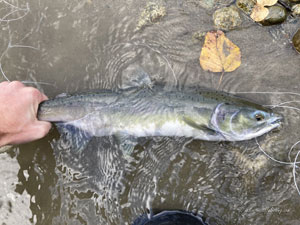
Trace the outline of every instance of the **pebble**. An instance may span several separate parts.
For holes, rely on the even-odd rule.
[[[241,10],[248,15],[250,15],[255,4],[255,2],[251,0],[237,0],[236,2],[236,6]]]
[[[208,9],[208,10],[213,8],[215,4],[215,0],[199,0],[201,1],[197,0],[198,4],[202,7],[206,9]]]
[[[300,16],[300,4],[297,4],[293,6],[292,9],[292,14],[295,16]]]
[[[235,29],[236,28],[241,25],[242,21],[238,9],[234,6],[229,6],[231,7],[226,7],[216,10],[214,14],[213,13],[213,18],[215,26],[217,29],[221,29],[226,31]]]
[[[284,22],[287,17],[287,13],[286,9],[283,6],[275,5],[274,6],[268,7],[269,13],[267,17],[262,21],[260,23],[265,26],[268,26],[282,23],[283,22]]]
[[[136,30],[139,30],[149,25],[157,22],[163,17],[166,15],[166,9],[164,6],[153,3],[151,2],[147,4],[147,5],[143,12],[142,12],[136,28]]]
[[[202,41],[204,38],[206,34],[206,32],[200,31],[196,31],[198,32],[194,32],[192,36],[192,39],[195,40]]]
[[[295,49],[299,54],[300,52],[300,29],[298,29],[298,30],[293,37],[292,40],[293,45]]]

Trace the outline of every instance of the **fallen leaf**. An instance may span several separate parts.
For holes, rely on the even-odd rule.
[[[205,41],[201,51],[200,58],[200,64],[203,69],[207,71],[216,72],[222,72],[223,70],[226,72],[231,72],[240,66],[241,62],[241,53],[239,47],[232,43],[225,35],[222,31],[212,31],[207,33],[205,37]]]
[[[259,22],[263,20],[267,17],[269,13],[269,9],[264,6],[271,6],[277,3],[278,0],[257,0],[256,5],[254,7],[250,16],[254,21]]]
[[[255,5],[250,16],[254,21],[258,22],[264,20],[268,15],[269,14],[269,10],[262,5],[256,4],[258,5]]]
[[[271,6],[276,4],[278,0],[257,0],[257,5],[267,6]]]
[[[200,59],[200,64],[202,68],[206,71],[217,72],[222,72],[219,82],[219,86],[221,82],[224,72],[231,72],[238,68],[241,64],[241,53],[239,47],[237,46],[228,39],[223,32],[218,30],[219,31],[211,31],[206,34],[204,44],[201,51],[199,61]]]

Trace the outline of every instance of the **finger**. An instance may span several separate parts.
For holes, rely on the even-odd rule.
[[[47,96],[46,96],[37,89],[32,87],[26,87],[24,95],[26,95],[28,99],[28,101],[32,104],[33,108],[34,115],[35,114],[36,114],[38,110],[39,104],[47,99]]]
[[[27,96],[31,98],[31,100],[35,101],[39,102],[38,103],[42,101],[44,97],[42,93],[37,89],[32,87],[26,87],[26,89],[25,90],[27,95],[29,95]]]
[[[0,83],[1,88],[6,86],[11,82],[5,81],[4,81]]]
[[[22,88],[26,86],[25,85],[19,81],[11,81],[11,83],[10,81],[8,85],[13,88],[16,89]]]
[[[36,126],[37,133],[36,134],[38,138],[41,138],[47,135],[50,130],[52,126],[52,124],[48,122],[42,121],[37,121],[35,126]]]
[[[45,94],[41,93],[42,95],[42,101],[48,100],[48,98]]]

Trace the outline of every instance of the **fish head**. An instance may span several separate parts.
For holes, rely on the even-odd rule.
[[[237,105],[226,103],[220,103],[215,109],[210,122],[213,129],[218,132],[224,136],[226,140],[231,141],[236,141],[249,140],[256,137],[260,136],[268,132],[277,127],[281,124],[282,117],[273,113],[271,109],[265,108],[261,106],[257,107],[246,106],[242,105]]]

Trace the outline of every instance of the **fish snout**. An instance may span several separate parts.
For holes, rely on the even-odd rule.
[[[269,123],[272,124],[277,125],[281,125],[281,124],[283,121],[283,116],[276,114],[272,114],[270,120],[269,118]]]

